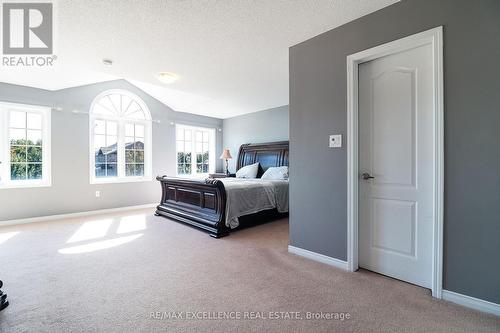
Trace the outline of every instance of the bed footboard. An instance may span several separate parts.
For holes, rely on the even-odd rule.
[[[165,217],[201,228],[209,232],[211,236],[217,238],[225,236],[229,233],[229,229],[225,224],[226,191],[222,182],[216,179],[197,180],[193,180],[177,178],[170,178],[166,176],[156,178],[161,183],[162,191],[161,203],[157,206],[156,215]]]

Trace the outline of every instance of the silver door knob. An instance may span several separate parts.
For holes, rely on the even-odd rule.
[[[365,173],[362,174],[362,179],[365,180],[376,178],[370,175],[370,174],[365,172]]]

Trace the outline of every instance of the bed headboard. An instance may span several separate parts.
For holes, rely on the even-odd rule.
[[[244,166],[260,162],[259,172],[257,176],[259,179],[265,171],[270,167],[289,166],[289,141],[281,141],[279,142],[275,142],[252,144],[244,144],[240,146],[237,163],[237,170]]]

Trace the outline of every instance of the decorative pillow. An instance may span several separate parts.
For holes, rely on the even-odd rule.
[[[236,178],[247,178],[251,179],[256,178],[258,173],[259,167],[259,162],[253,164],[245,166],[240,169],[236,172]]]
[[[280,167],[272,167],[268,168],[262,176],[261,179],[276,180],[286,180],[290,177],[289,176],[288,166],[284,166]]]

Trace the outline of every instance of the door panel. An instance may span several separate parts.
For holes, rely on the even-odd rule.
[[[395,70],[385,72],[371,80],[373,116],[372,127],[378,130],[372,130],[373,136],[373,173],[379,176],[373,180],[378,184],[392,184],[406,186],[414,186],[415,182],[414,176],[415,114],[415,90],[414,86],[415,74],[413,69],[396,68]]]
[[[380,198],[375,198],[371,200],[373,205],[372,212],[372,247],[383,250],[406,256],[415,257],[416,240],[415,229],[415,209],[416,203],[409,201],[391,200]]]
[[[383,274],[426,287],[431,288],[432,272],[433,183],[434,142],[433,95],[432,75],[433,70],[431,45],[427,45],[390,55],[359,65],[359,154],[360,174],[367,173],[375,178],[360,179],[359,194],[359,266]]]

